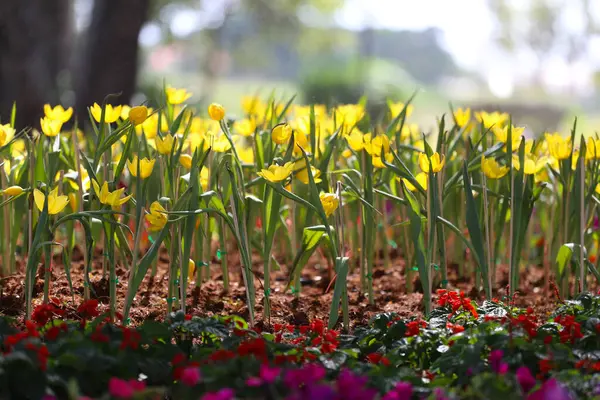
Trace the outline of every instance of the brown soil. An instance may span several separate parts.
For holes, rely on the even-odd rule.
[[[368,300],[360,291],[359,267],[354,268],[348,279],[351,325],[364,323],[375,314],[383,312],[395,312],[404,317],[422,316],[422,294],[417,272],[413,273],[415,293],[407,293],[404,261],[398,257],[394,257],[389,267],[383,267],[383,260],[378,260],[373,275],[375,305],[370,305]],[[288,291],[284,293],[288,278],[283,271],[272,272],[271,282],[271,323],[285,323],[304,324],[316,318],[327,320],[333,289],[329,279],[330,271],[326,260],[321,254],[315,254],[303,271],[301,296],[297,298]],[[235,253],[228,253],[230,288],[228,293],[224,292],[220,262],[214,258],[211,267],[211,279],[197,287],[192,277],[188,290],[187,313],[200,316],[225,315],[236,314],[248,319],[245,292],[241,277],[239,259]],[[151,276],[150,270],[136,296],[130,317],[133,324],[138,324],[147,319],[163,320],[167,312],[168,256],[164,250],[160,256],[156,276]],[[83,261],[80,251],[76,249],[71,271],[74,290],[70,290],[59,255],[54,256],[50,292],[50,298],[56,299],[74,316],[77,305],[81,303],[83,290]],[[545,316],[560,302],[552,293],[545,295],[544,290],[544,273],[542,268],[533,266],[522,272],[519,294],[515,299],[516,306],[533,306],[538,315]],[[22,318],[24,314],[23,288],[24,274],[20,272],[3,280],[2,295],[0,299],[0,313]],[[91,274],[92,285],[103,310],[108,309],[108,279],[103,278],[102,269],[101,250],[97,248]],[[472,279],[458,279],[458,265],[451,264],[448,271],[449,289],[461,289],[472,298],[480,300],[484,299],[483,292],[475,289]],[[256,257],[253,265],[256,278],[256,319],[259,326],[266,325],[262,320],[263,305],[262,264],[260,258]],[[118,311],[122,312],[127,286],[127,271],[118,265]],[[43,273],[44,267],[41,263],[34,287],[34,304],[41,304],[43,296]],[[496,278],[500,288],[496,293],[497,298],[505,297],[505,286],[508,281],[507,268],[499,265]],[[286,267],[283,258],[280,262],[285,272]],[[19,261],[21,272],[25,263]]]

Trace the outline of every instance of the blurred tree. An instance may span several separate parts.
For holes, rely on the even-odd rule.
[[[87,107],[95,102],[100,103],[106,95],[120,93],[120,97],[111,99],[110,103],[128,103],[136,88],[138,65],[138,39],[140,31],[149,16],[150,6],[150,0],[95,0],[92,18],[75,72],[76,90],[76,108],[82,121],[87,119]]]
[[[60,72],[66,68],[71,41],[71,15],[70,0],[0,0],[0,120],[5,123],[10,117],[11,107],[15,101],[18,107],[17,120],[18,127],[34,124],[42,114],[43,104],[47,102],[57,103],[59,99],[57,80]]]
[[[518,2],[507,0],[488,0],[489,5],[498,22],[496,40],[507,52],[516,52],[520,50],[528,50],[534,53],[538,60],[537,68],[541,72],[550,55],[561,55],[570,63],[584,59],[589,56],[588,49],[588,44],[591,38],[600,34],[600,18],[593,10],[593,3],[598,0],[522,0]],[[584,23],[576,29],[565,25],[565,11],[568,7],[571,18],[579,18]],[[539,78],[542,74],[535,74]]]

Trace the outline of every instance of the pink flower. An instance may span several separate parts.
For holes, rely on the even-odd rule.
[[[216,392],[212,392],[206,393],[201,397],[201,400],[229,400],[233,399],[234,395],[234,391],[232,389],[228,388],[224,388]]]
[[[261,378],[257,377],[251,377],[246,380],[246,385],[250,387],[258,387],[262,385],[263,384],[263,380]]]
[[[124,380],[115,377],[111,377],[109,381],[109,391],[110,395],[119,398],[123,398],[128,399],[132,397],[134,393],[134,390],[128,382]]]
[[[528,393],[536,384],[536,380],[529,370],[526,366],[522,366],[517,369],[516,374],[516,378],[524,393]]]
[[[274,367],[270,367],[270,366],[266,364],[262,364],[260,368],[260,377],[263,382],[267,384],[271,384],[272,383],[279,377],[280,373],[280,368]]]
[[[197,367],[193,367],[189,366],[191,367],[186,367],[183,371],[181,377],[181,381],[184,385],[192,387],[196,385],[201,379],[201,375],[200,371]]]
[[[503,350],[493,350],[489,356],[488,361],[493,371],[500,375],[507,373],[509,368],[508,364],[502,361],[503,354]]]
[[[136,392],[143,391],[146,386],[145,382],[139,381],[132,379],[128,381],[123,380],[115,377],[111,377],[109,381],[109,392],[111,396],[124,399],[128,399],[132,397]]]

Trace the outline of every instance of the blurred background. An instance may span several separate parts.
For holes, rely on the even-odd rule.
[[[203,105],[213,100],[224,104],[231,113],[239,113],[241,96],[258,93],[267,98],[274,90],[278,99],[297,94],[300,102],[335,103],[355,102],[365,93],[373,104],[383,103],[384,99],[405,100],[416,90],[414,123],[435,124],[435,117],[449,110],[449,104],[512,112],[514,119],[536,131],[567,130],[576,114],[581,128],[593,133],[600,122],[600,0],[176,0],[0,0],[0,120],[7,121],[13,101],[17,102],[18,125],[38,125],[44,102],[76,107],[79,116],[86,118],[86,107],[112,93],[122,93],[113,103],[139,103],[158,94],[164,82],[193,91],[193,103]]]

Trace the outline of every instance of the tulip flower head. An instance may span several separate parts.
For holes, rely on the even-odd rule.
[[[169,133],[161,137],[157,136],[155,140],[156,148],[159,153],[163,155],[170,155],[177,141],[177,139],[173,137],[174,136]]]
[[[167,103],[174,105],[182,104],[193,95],[185,89],[179,89],[171,87],[166,88]]]
[[[328,217],[338,208],[339,204],[339,200],[336,194],[332,193],[320,193],[319,197],[322,205],[324,209],[326,216]]]
[[[6,196],[17,196],[23,193],[24,191],[24,189],[22,187],[18,186],[11,186],[1,191],[2,194]]]
[[[53,120],[46,117],[40,118],[40,124],[42,131],[45,135],[49,137],[53,137],[57,136],[60,132],[62,127],[62,122],[58,120]]]
[[[124,192],[124,188],[119,189],[111,192],[108,188],[108,182],[104,182],[100,189],[99,183],[92,179],[92,183],[94,190],[100,201],[103,204],[111,206],[113,209],[117,209],[128,201],[133,195],[129,195],[122,198],[120,197]]]
[[[434,152],[431,157],[427,157],[426,153],[420,153],[418,159],[418,163],[421,170],[427,174],[430,170],[430,162],[431,164],[431,168],[432,172],[436,173],[441,171],[445,163],[445,156],[438,154],[440,153]]]
[[[148,115],[148,111],[147,107],[143,106],[138,106],[131,108],[128,113],[128,117],[132,124],[137,126],[141,124],[147,119]]]
[[[158,201],[154,201],[150,207],[150,213],[145,215],[145,218],[149,225],[149,231],[154,232],[159,231],[168,223],[168,218],[165,210]]]
[[[495,159],[482,156],[481,164],[481,168],[486,177],[490,179],[498,179],[504,176],[509,172],[509,167],[500,165]]]
[[[65,110],[60,104],[52,108],[50,104],[44,104],[44,113],[46,117],[52,120],[56,120],[62,122],[60,123],[65,123],[69,121],[72,116],[73,112],[72,106]]]
[[[272,130],[272,134],[271,135],[273,142],[280,145],[287,144],[292,134],[292,129],[289,124],[283,123],[284,124],[279,124],[275,126]]]
[[[152,173],[154,165],[156,160],[149,160],[148,158],[144,158],[139,161],[140,174],[139,175],[141,179],[145,179],[149,177]],[[138,157],[136,154],[131,161],[127,161],[127,165],[130,172],[133,177],[138,177]]]
[[[105,107],[105,116],[104,114],[105,123],[113,123],[117,121],[121,115],[122,106],[113,106],[108,103]],[[94,105],[90,108],[92,115],[96,122],[100,123],[102,115],[102,107],[95,102]]]
[[[208,110],[209,115],[212,120],[217,121],[221,121],[225,116],[225,110],[223,106],[217,103],[213,103],[209,105]]]
[[[289,177],[292,173],[293,169],[293,162],[289,162],[282,166],[274,164],[268,167],[268,169],[262,169],[257,175],[270,182],[279,182],[283,181]]]
[[[43,211],[44,203],[47,198],[48,204],[48,215],[54,215],[59,213],[65,208],[69,201],[68,196],[62,195],[58,195],[58,187],[50,192],[47,196],[44,193],[37,189],[34,190],[34,200],[38,210]]]

